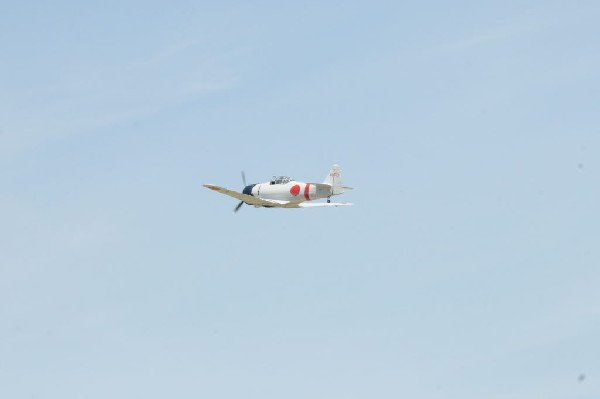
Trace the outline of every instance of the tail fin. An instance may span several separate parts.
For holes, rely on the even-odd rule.
[[[332,187],[331,191],[332,195],[336,195],[344,193],[348,189],[352,189],[349,187],[343,187],[341,180],[341,170],[339,165],[334,164],[322,184],[326,184]]]

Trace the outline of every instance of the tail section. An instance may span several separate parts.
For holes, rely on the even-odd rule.
[[[331,194],[336,195],[341,194],[345,192],[345,190],[351,189],[350,187],[346,187],[342,186],[341,175],[341,170],[340,165],[334,164],[322,184],[326,184],[331,186]]]

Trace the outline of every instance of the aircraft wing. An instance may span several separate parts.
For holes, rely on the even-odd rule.
[[[301,202],[303,203],[298,203],[297,206],[301,208],[318,207],[331,207],[346,206],[350,206],[354,204],[350,203],[338,203],[330,202],[332,203],[314,202]]]
[[[231,190],[210,184],[204,184],[204,187],[208,188],[215,191],[232,197],[251,205],[263,206],[276,207],[281,207],[288,203],[283,201],[268,200],[259,198],[241,193]]]

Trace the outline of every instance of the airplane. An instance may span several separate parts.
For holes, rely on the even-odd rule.
[[[204,187],[240,200],[233,212],[237,212],[244,203],[256,207],[274,208],[272,207],[285,208],[332,207],[353,205],[350,203],[336,203],[330,201],[330,197],[341,194],[353,188],[342,186],[341,180],[341,168],[335,163],[322,183],[308,183],[300,182],[286,176],[275,176],[268,182],[246,185],[246,180],[244,172],[242,172],[242,179],[245,186],[241,193],[211,184],[203,184]],[[327,198],[327,202],[312,202],[313,200]]]

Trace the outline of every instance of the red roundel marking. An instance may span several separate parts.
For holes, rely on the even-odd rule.
[[[297,184],[290,188],[290,192],[293,196],[297,196],[300,192],[300,186]]]
[[[309,194],[310,184],[306,184],[304,191],[304,196],[307,201],[310,200]]]

